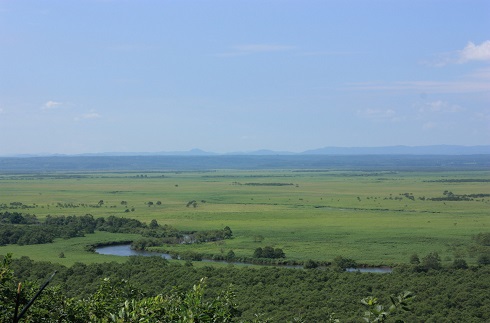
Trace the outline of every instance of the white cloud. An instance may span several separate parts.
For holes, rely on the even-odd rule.
[[[44,105],[40,108],[43,110],[49,110],[54,109],[64,104],[61,102],[50,100],[43,104]]]
[[[91,110],[90,112],[83,114],[75,118],[76,121],[81,120],[98,119],[102,117],[101,115],[94,110]]]
[[[490,40],[487,40],[478,45],[472,42],[468,42],[468,43],[464,49],[460,50],[436,54],[435,59],[427,61],[423,61],[422,64],[435,67],[443,67],[450,64],[461,64],[466,63],[472,61],[490,61]]]
[[[473,42],[469,42],[465,48],[459,52],[459,62],[462,63],[469,61],[490,61],[490,40],[488,40],[476,46]]]

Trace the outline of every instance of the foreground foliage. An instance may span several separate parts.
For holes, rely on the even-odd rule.
[[[78,316],[87,322],[87,314],[102,320],[98,313],[113,313],[112,317],[104,317],[110,322],[124,322],[138,312],[153,316],[152,304],[164,304],[173,308],[178,304],[184,309],[182,302],[192,303],[191,299],[196,300],[197,295],[204,307],[193,307],[192,313],[202,313],[204,308],[211,309],[213,315],[230,316],[237,321],[253,322],[259,319],[274,322],[300,321],[305,322],[326,322],[332,316],[342,322],[360,322],[365,315],[365,310],[359,300],[369,297],[379,297],[376,305],[393,303],[388,295],[396,295],[403,290],[410,290],[417,296],[412,302],[413,311],[396,312],[395,318],[407,322],[484,322],[490,320],[490,270],[489,266],[475,267],[466,270],[447,268],[439,270],[418,271],[414,265],[396,268],[392,274],[366,274],[341,272],[337,270],[315,269],[306,270],[264,267],[260,268],[218,267],[196,267],[189,263],[185,265],[175,264],[158,257],[132,257],[125,263],[108,263],[87,265],[78,263],[68,268],[50,263],[34,262],[25,257],[12,261],[11,268],[14,272],[8,287],[1,287],[6,293],[5,299],[12,305],[16,288],[12,281],[32,281],[41,283],[55,270],[59,271],[52,282],[53,286],[43,294],[30,313],[44,313],[48,318],[53,308],[57,308],[55,313],[66,313],[72,322]],[[202,277],[207,277],[205,292],[198,283]],[[24,303],[32,293],[27,293],[27,285]],[[236,294],[236,305],[234,301],[232,294]],[[108,300],[105,295],[112,295]]]
[[[229,322],[238,314],[234,300],[234,294],[229,288],[210,300],[204,300],[204,287],[205,283],[203,279],[189,291],[181,293],[174,291],[165,295],[161,294],[151,297],[145,297],[124,280],[113,281],[107,278],[102,281],[95,293],[81,299],[66,297],[60,290],[59,286],[45,291],[40,298],[35,299],[35,303],[23,319],[28,322],[72,322],[76,323],[93,322],[109,323],[108,322]],[[36,287],[28,283],[23,292],[18,294],[18,298],[14,296],[13,274],[10,268],[11,256],[4,257],[0,272],[0,322],[16,322],[20,316],[16,316],[15,304],[13,300],[18,299],[17,305],[26,306],[26,302],[33,297]]]

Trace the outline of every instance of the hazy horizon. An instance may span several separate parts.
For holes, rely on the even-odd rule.
[[[299,152],[326,147],[365,147],[455,145],[467,146],[490,145],[490,2],[485,0],[453,1],[424,0],[408,1],[256,1],[42,1],[0,1],[0,128],[0,156],[28,154],[63,154],[188,151],[197,148],[214,153],[245,152],[263,150]]]

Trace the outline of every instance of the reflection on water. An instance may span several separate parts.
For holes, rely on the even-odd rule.
[[[127,244],[128,245],[121,245],[105,246],[96,248],[94,252],[105,255],[128,256],[160,256],[166,259],[172,259],[170,255],[166,253],[154,252],[143,251],[135,250],[131,249],[131,245]]]

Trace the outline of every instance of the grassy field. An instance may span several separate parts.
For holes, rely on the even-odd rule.
[[[429,199],[446,197],[445,190],[457,196],[490,193],[490,177],[490,171],[417,172],[307,171],[303,170],[233,171],[220,170],[203,172],[161,172],[133,173],[123,172],[27,174],[17,175],[0,175],[0,212],[15,211],[34,214],[41,219],[49,215],[78,215],[91,214],[95,217],[120,216],[135,218],[147,222],[156,219],[159,224],[169,224],[180,230],[196,230],[221,229],[228,225],[233,231],[234,239],[214,243],[168,246],[167,250],[192,250],[209,254],[221,254],[233,250],[237,256],[251,256],[255,248],[269,246],[283,249],[288,259],[303,260],[330,260],[339,255],[352,258],[361,263],[375,264],[389,264],[407,262],[411,254],[417,253],[421,256],[433,251],[438,252],[444,262],[449,263],[455,258],[464,257],[470,264],[476,261],[469,249],[474,234],[490,231],[490,197],[478,197],[468,201],[434,201]],[[83,238],[59,240],[52,244],[32,246],[0,246],[0,255],[12,251],[16,257],[26,255],[37,260],[47,260],[69,265],[74,262],[125,261],[118,257],[95,255],[83,251],[84,245],[102,241],[134,239],[134,236],[97,233]],[[196,207],[186,205],[191,201],[196,201]],[[66,258],[58,258],[59,252],[64,252]]]

